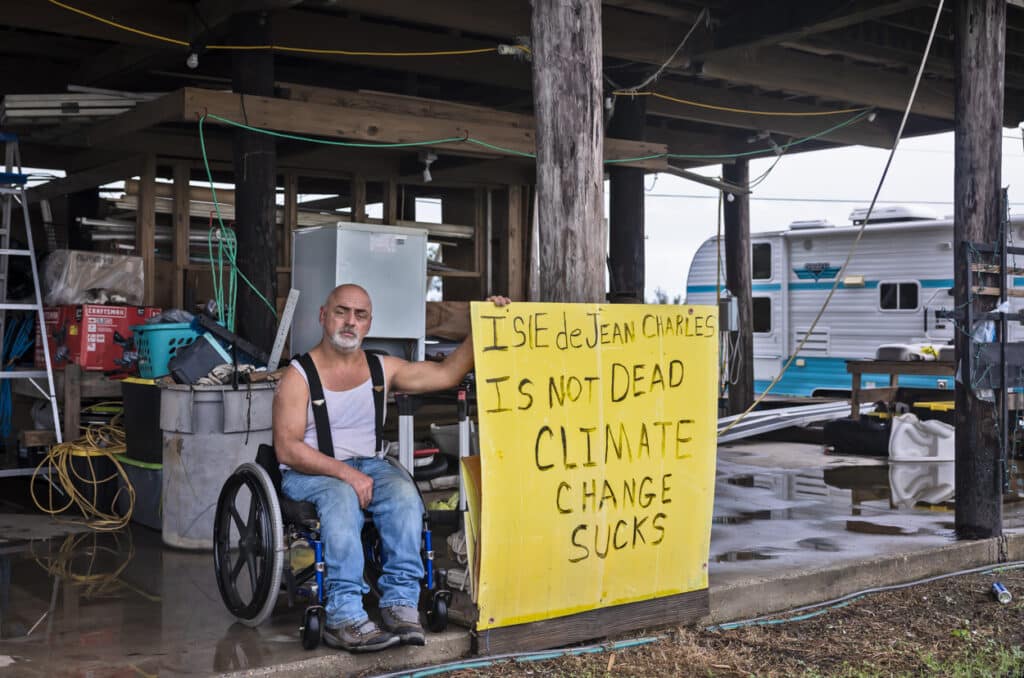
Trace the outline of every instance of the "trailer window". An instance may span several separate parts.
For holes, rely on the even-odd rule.
[[[758,333],[767,333],[772,331],[771,315],[772,301],[770,297],[753,297],[752,301],[753,309],[753,332]]]
[[[879,283],[879,289],[880,309],[885,310],[914,310],[918,309],[919,297],[918,284],[914,282],[902,282],[898,283]]]
[[[771,243],[757,243],[752,246],[752,279],[757,280],[766,280],[772,278]]]

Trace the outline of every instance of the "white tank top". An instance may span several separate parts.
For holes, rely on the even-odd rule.
[[[351,389],[343,391],[333,391],[324,389],[324,393],[330,425],[335,458],[342,460],[360,457],[367,458],[376,456],[376,435],[373,390],[371,378]],[[304,435],[304,442],[315,450],[319,449],[311,401],[307,408],[307,423]],[[296,369],[308,384],[308,378],[301,364],[295,359],[289,364]]]

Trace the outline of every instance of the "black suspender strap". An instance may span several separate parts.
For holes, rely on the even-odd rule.
[[[319,450],[324,454],[330,457],[334,457],[334,449],[327,409],[327,405],[323,389],[316,366],[308,352],[298,356],[298,361],[305,371],[309,388],[311,403]]]
[[[310,355],[306,352],[297,358],[307,377],[315,427],[317,433],[318,449],[327,456],[334,457],[334,448],[324,391],[315,365]],[[375,452],[379,453],[382,449],[385,400],[385,384],[383,368],[379,357],[366,352],[366,357],[371,376],[375,416]]]
[[[379,453],[382,451],[382,444],[384,417],[385,395],[385,382],[383,370],[380,358],[367,351],[365,353],[372,380],[375,417],[375,451]]]

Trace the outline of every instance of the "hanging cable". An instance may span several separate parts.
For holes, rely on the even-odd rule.
[[[779,372],[763,391],[746,410],[719,432],[719,436],[726,433],[734,427],[756,408],[779,382],[810,338],[831,301],[858,246],[868,224],[898,147],[913,105],[935,35],[944,4],[944,0],[939,0],[931,29],[897,133],[863,221],[858,230],[853,243],[831,286],[824,302],[803,337]]]
[[[477,55],[491,53],[505,53],[511,50],[529,54],[529,48],[524,45],[500,45],[492,47],[450,50],[422,51],[371,51],[309,48],[270,44],[241,45],[223,44],[205,45],[204,50],[237,51],[269,51],[318,55],[391,58],[398,57],[432,57]],[[193,49],[191,42],[143,30],[105,18],[57,0],[47,0],[50,4],[116,29],[168,44]]]
[[[651,91],[636,91],[625,89],[618,89],[612,92],[612,96],[646,96],[689,106],[722,112],[771,117],[817,117],[855,113],[869,110],[873,107],[859,107],[820,111],[769,111],[748,109],[709,104],[693,100],[680,98]]]
[[[644,89],[659,78],[666,68],[670,66],[696,29],[702,22],[707,23],[710,18],[709,10],[706,6],[697,16],[694,22],[681,41],[672,53],[661,65],[655,72],[633,87],[619,88],[626,94]]]

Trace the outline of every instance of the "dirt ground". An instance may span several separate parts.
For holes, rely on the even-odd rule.
[[[894,591],[871,594],[805,620],[728,630],[686,629],[655,630],[642,636],[660,635],[665,637],[646,645],[542,661],[518,662],[506,661],[487,667],[462,670],[447,674],[464,678],[471,676],[771,676],[1024,676],[1024,568],[988,574],[966,575]],[[1016,596],[1008,605],[996,602],[989,588],[998,579]]]

